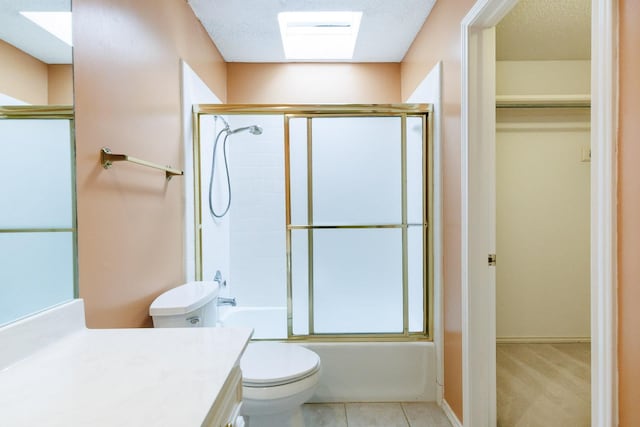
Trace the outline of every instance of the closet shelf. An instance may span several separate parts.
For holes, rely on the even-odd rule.
[[[591,97],[586,93],[581,95],[500,95],[496,96],[496,108],[589,108],[591,104]]]

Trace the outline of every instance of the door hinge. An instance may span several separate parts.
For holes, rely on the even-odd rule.
[[[491,266],[495,266],[496,264],[496,254],[489,254],[488,257],[488,265]]]

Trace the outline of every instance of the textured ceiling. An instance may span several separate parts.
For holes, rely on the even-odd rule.
[[[513,9],[498,25],[496,29],[496,54],[498,60],[583,60],[590,59],[591,17],[591,0],[521,0]]]
[[[286,62],[280,37],[277,14],[283,11],[364,11],[353,59],[348,62],[400,62],[429,14],[436,0],[189,0],[188,2],[227,62]]]
[[[0,0],[0,39],[8,43],[48,64],[70,64],[72,60],[72,48],[57,38],[18,13],[22,11],[71,11],[71,0]]]
[[[190,4],[227,61],[234,62],[284,62],[283,54],[276,15],[281,11],[332,10],[360,10],[364,12],[358,41],[353,62],[400,62],[430,12],[436,0],[188,0]],[[591,0],[521,0],[496,28],[497,60],[553,60],[590,58],[590,26]],[[70,0],[0,0],[0,38],[46,63],[72,63],[72,49],[64,43],[20,15],[18,11],[70,10]]]

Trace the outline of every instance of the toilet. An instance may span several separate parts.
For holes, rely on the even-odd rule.
[[[310,350],[294,344],[271,342],[250,342],[240,361],[243,378],[243,402],[241,411],[246,427],[304,427],[301,406],[312,397],[319,380],[321,363],[319,356]],[[178,286],[158,296],[149,307],[154,327],[212,327],[217,325],[217,310],[218,284],[214,282],[197,281]]]

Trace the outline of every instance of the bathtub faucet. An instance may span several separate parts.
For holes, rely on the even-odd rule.
[[[235,296],[234,298],[218,297],[217,300],[217,305],[220,306],[224,306],[226,305],[231,306],[235,306],[237,305]]]

